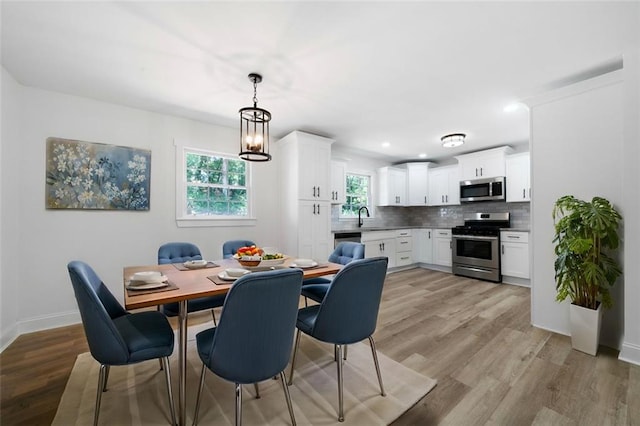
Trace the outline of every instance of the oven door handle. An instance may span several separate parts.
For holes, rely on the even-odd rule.
[[[494,240],[497,241],[499,237],[493,236],[480,236],[460,235],[454,235],[453,238],[456,239],[478,240],[485,241],[490,241]]]

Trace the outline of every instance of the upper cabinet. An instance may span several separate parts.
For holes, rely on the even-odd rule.
[[[460,169],[460,180],[471,180],[475,179],[497,177],[506,175],[505,157],[513,151],[509,146],[502,147],[466,154],[454,157],[458,160]]]
[[[530,171],[530,156],[528,152],[507,156],[506,161],[506,202],[525,202],[531,200]]]
[[[425,162],[406,163],[407,183],[407,201],[406,205],[411,206],[424,206],[428,205],[429,197],[428,188],[429,190],[428,178],[429,166],[433,163]]]
[[[342,161],[336,161],[332,160],[330,165],[331,169],[331,187],[330,198],[331,204],[344,204],[346,201],[345,187],[346,183],[346,163]]]
[[[440,167],[429,169],[429,205],[455,205],[460,204],[459,177],[459,172],[458,165]]]
[[[277,142],[281,152],[286,152],[288,160],[286,167],[295,168],[292,172],[298,180],[286,182],[290,186],[297,186],[299,200],[331,201],[330,170],[331,146],[334,140],[295,130]]]
[[[378,169],[378,186],[379,190],[378,203],[379,206],[402,206],[406,205],[406,171],[402,169],[391,167],[383,167]]]

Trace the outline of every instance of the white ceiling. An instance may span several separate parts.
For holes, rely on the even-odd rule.
[[[529,121],[526,107],[507,114],[503,109],[506,105],[600,70],[617,66],[624,52],[640,48],[640,1],[619,2],[319,2],[16,2],[2,1],[2,65],[23,85],[36,87],[229,126],[237,126],[239,108],[252,104],[253,88],[247,77],[250,72],[260,72],[265,78],[258,86],[258,105],[272,112],[272,140],[296,129],[334,137],[342,147],[379,153],[391,161],[416,160],[421,152],[433,159],[500,145],[528,143]],[[456,131],[468,134],[466,145],[447,151],[440,147],[440,136]]]

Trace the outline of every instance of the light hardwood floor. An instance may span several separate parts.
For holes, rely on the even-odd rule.
[[[375,339],[380,352],[438,381],[436,388],[396,421],[393,425],[640,425],[640,367],[617,360],[617,351],[601,346],[597,358],[572,350],[569,338],[535,328],[530,325],[530,289],[510,285],[489,283],[422,269],[413,269],[387,276]],[[77,354],[88,351],[81,325],[22,335],[0,355],[1,385],[1,425],[48,425],[54,417],[58,403]],[[190,316],[190,321],[210,321],[210,315],[204,313]]]

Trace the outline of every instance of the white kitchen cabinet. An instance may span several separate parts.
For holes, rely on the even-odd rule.
[[[451,229],[433,229],[434,236],[433,253],[433,264],[443,266],[452,266],[452,245]]]
[[[528,232],[506,231],[501,231],[501,274],[504,276],[521,278],[526,279],[530,279],[529,264],[529,255]]]
[[[297,199],[320,201],[330,201],[331,192],[330,177],[330,168],[331,146],[334,140],[300,131],[293,131],[277,142],[279,150],[287,152],[287,161],[282,161],[283,167],[289,167],[295,169],[291,172],[296,175],[296,181],[285,182],[289,186],[294,186],[297,190]]]
[[[431,163],[427,162],[418,162],[414,163],[406,163],[407,181],[407,201],[406,205],[411,206],[424,206],[428,205],[429,191],[428,193],[429,186],[428,182],[429,178],[429,167]]]
[[[429,205],[456,205],[460,204],[459,189],[459,173],[457,165],[452,165],[429,169]]]
[[[331,185],[330,200],[331,204],[344,204],[346,201],[346,194],[345,190],[346,184],[346,163],[341,161],[335,161],[331,160]]]
[[[418,263],[433,264],[433,229],[416,229],[414,232],[414,241],[413,248],[414,260]]]
[[[333,247],[333,239],[331,238],[330,221],[331,212],[329,203],[325,202],[320,202],[304,200],[299,202],[299,206],[298,247],[296,257],[312,259],[323,261],[327,259]]]
[[[397,230],[396,233],[396,239],[395,243],[396,253],[396,259],[395,266],[407,266],[413,264],[413,238],[411,230]]]
[[[506,172],[505,167],[505,156],[513,151],[509,146],[501,147],[458,156],[455,157],[458,161],[460,168],[460,180],[471,180],[475,179],[505,176]]]
[[[276,145],[278,152],[280,168],[280,181],[281,245],[280,249],[285,253],[298,257],[310,258],[320,261],[326,261],[333,248],[333,240],[331,234],[330,173],[330,153],[332,140],[298,131],[294,131],[278,141]]]
[[[521,202],[530,201],[531,197],[530,175],[530,156],[528,152],[511,155],[506,157],[506,202]]]
[[[370,231],[368,232],[363,232],[361,236],[361,241],[365,247],[365,258],[369,258],[383,256],[388,258],[388,269],[396,266],[396,231]]]
[[[379,192],[378,206],[404,206],[406,203],[406,171],[398,168],[390,167],[383,167],[378,169],[378,185]]]

